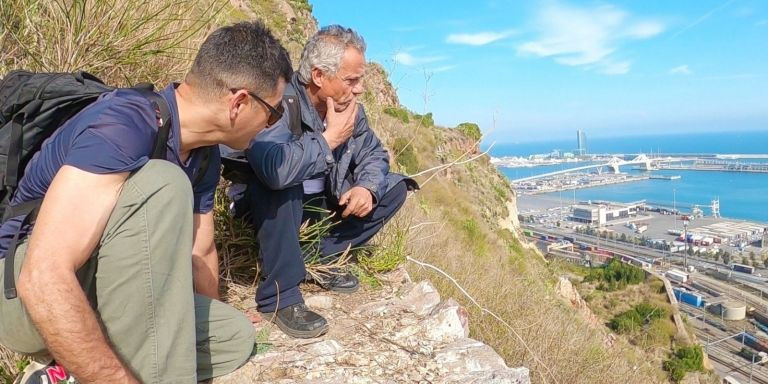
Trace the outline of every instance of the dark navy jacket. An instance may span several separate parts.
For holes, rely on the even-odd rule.
[[[364,109],[359,104],[353,135],[344,143],[332,151],[322,135],[325,129],[323,121],[310,101],[305,88],[295,73],[286,88],[285,95],[296,95],[300,106],[301,125],[303,132],[301,136],[294,135],[290,129],[291,124],[287,106],[285,115],[275,125],[261,132],[252,142],[246,153],[247,159],[259,180],[273,190],[279,190],[300,184],[304,181],[325,175],[326,185],[326,193],[339,199],[342,194],[354,186],[364,187],[374,194],[374,202],[378,201],[387,190],[404,179],[409,183],[409,187],[417,188],[415,181],[398,174],[389,173],[389,155],[368,124]]]

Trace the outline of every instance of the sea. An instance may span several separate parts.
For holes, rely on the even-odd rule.
[[[685,212],[697,204],[707,216],[711,213],[710,207],[712,200],[719,199],[721,217],[739,219],[768,224],[768,173],[753,173],[663,170],[651,172],[658,175],[680,175],[681,179],[673,180],[651,179],[597,187],[550,193],[545,196],[561,199],[566,203],[590,200],[605,200],[621,202],[631,202],[643,200],[651,204],[675,207]],[[700,133],[635,136],[587,139],[587,153],[608,154],[643,154],[650,155],[659,153],[765,155],[729,161],[768,163],[768,130],[747,132]],[[549,153],[556,149],[562,152],[572,152],[576,146],[575,133],[573,140],[495,144],[489,153],[494,157],[513,156],[525,156]],[[586,163],[565,163],[548,166],[509,168],[500,167],[501,172],[510,179],[518,178],[581,166]],[[633,170],[633,164],[620,168],[623,173],[638,174],[645,171]]]

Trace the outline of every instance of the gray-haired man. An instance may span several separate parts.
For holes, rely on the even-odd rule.
[[[416,187],[415,182],[400,175],[389,173],[389,156],[379,140],[369,126],[362,106],[356,100],[363,92],[362,79],[365,72],[365,42],[355,31],[336,25],[323,28],[312,37],[304,48],[298,70],[286,88],[286,95],[294,95],[300,106],[301,132],[292,132],[290,117],[288,113],[272,128],[258,135],[245,154],[256,176],[249,181],[247,190],[236,202],[237,213],[250,218],[258,234],[263,275],[256,296],[259,312],[266,313],[287,335],[304,338],[315,337],[324,333],[329,326],[323,317],[305,307],[298,285],[307,276],[297,233],[303,220],[312,216],[302,210],[302,203],[323,207],[335,213],[335,224],[319,244],[322,255],[328,257],[361,245],[371,239],[404,203],[407,190]],[[352,274],[333,275],[320,283],[324,288],[342,292],[354,292],[358,287],[358,281]]]

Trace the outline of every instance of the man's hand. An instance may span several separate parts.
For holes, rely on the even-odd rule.
[[[341,112],[336,112],[335,108],[335,104],[332,98],[328,97],[326,100],[326,129],[323,134],[330,148],[334,149],[346,141],[353,134],[358,108],[357,99],[354,97],[345,110]]]
[[[373,196],[371,192],[365,188],[361,187],[353,187],[341,196],[338,204],[346,207],[342,213],[342,217],[347,218],[350,214],[359,217],[363,217],[369,214],[373,208]]]

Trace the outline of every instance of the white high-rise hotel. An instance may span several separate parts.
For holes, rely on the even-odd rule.
[[[578,155],[582,156],[586,154],[587,152],[586,140],[586,136],[585,132],[581,130],[577,130],[577,151]]]

